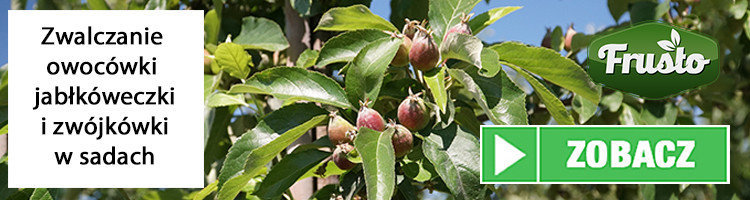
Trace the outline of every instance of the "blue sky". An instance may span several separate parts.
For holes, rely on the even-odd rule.
[[[8,41],[7,43],[8,35],[7,31],[8,25],[7,27],[8,19],[7,21],[8,16],[6,11],[3,16],[5,20],[2,20],[2,26],[0,26],[0,34],[2,34],[0,38],[0,47],[3,47],[1,52],[0,53],[0,66],[6,64],[7,62],[8,52],[7,47]],[[10,8],[10,3],[9,1],[5,3],[0,3],[0,10],[9,10]]]
[[[567,28],[570,23],[574,23],[574,27],[578,32],[591,33],[616,23],[609,13],[606,3],[608,1],[598,0],[546,0],[542,1],[536,0],[529,1],[513,0],[490,0],[489,5],[485,1],[481,1],[472,12],[477,15],[487,11],[493,8],[507,6],[520,6],[524,7],[504,17],[478,34],[479,38],[487,42],[510,41],[518,41],[529,44],[536,45],[540,45],[541,40],[545,32],[545,27],[552,27],[559,26]],[[389,20],[390,12],[390,1],[372,1],[371,9],[374,13]]]
[[[488,5],[484,0],[478,4],[473,11],[477,15],[495,7],[510,6],[523,6],[523,8],[512,13],[501,19],[478,34],[479,38],[487,42],[510,41],[519,41],[528,44],[539,45],[542,38],[545,32],[545,27],[551,27],[558,26],[567,27],[571,22],[574,23],[574,28],[580,32],[590,34],[607,26],[615,24],[614,19],[610,15],[605,1],[599,0],[547,0],[543,1],[535,0],[530,1],[514,0],[491,0]],[[386,0],[374,0],[371,5],[371,10],[376,14],[386,19],[389,19],[390,11],[390,1]],[[5,47],[0,54],[0,65],[7,63],[7,12],[4,16],[5,20],[2,20],[0,46]],[[8,10],[10,6],[9,2],[0,4],[1,10]],[[36,2],[32,0],[28,3]]]

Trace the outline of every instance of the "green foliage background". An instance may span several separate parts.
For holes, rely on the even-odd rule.
[[[628,12],[632,21],[612,25],[598,34],[645,20],[659,20],[715,37],[721,46],[721,77],[711,85],[663,100],[646,100],[595,85],[586,74],[586,61],[577,59],[577,55],[595,35],[576,34],[572,39],[572,50],[563,51],[565,36],[560,26],[547,33],[551,44],[546,48],[513,42],[488,44],[471,35],[451,34],[443,41],[446,30],[459,22],[458,16],[468,13],[481,0],[391,0],[391,19],[380,18],[368,11],[369,1],[307,0],[274,1],[222,0],[38,0],[35,9],[181,9],[204,10],[205,46],[211,64],[204,69],[205,127],[205,147],[204,160],[206,187],[202,189],[59,189],[7,188],[7,180],[0,182],[0,199],[80,199],[291,199],[290,185],[307,177],[338,177],[338,183],[319,187],[311,199],[343,198],[396,199],[448,198],[453,199],[750,199],[750,78],[750,12],[747,0],[680,0],[666,1],[636,0],[608,0],[609,11],[616,20]],[[654,125],[731,124],[731,185],[479,185],[478,135],[479,124],[593,124]],[[405,158],[394,158],[389,147],[391,130],[380,132],[368,130],[366,135],[355,140],[361,164],[349,171],[340,170],[327,159],[333,146],[327,138],[315,128],[327,124],[329,111],[337,111],[352,123],[355,119],[359,100],[372,99],[372,106],[387,118],[395,119],[395,107],[406,97],[408,88],[426,92],[424,96],[433,111],[433,119],[428,127],[415,133],[415,148]],[[445,59],[451,58],[443,66],[424,73],[388,65],[401,41],[381,31],[399,31],[405,17],[416,20],[427,19]],[[468,22],[474,34],[508,14],[524,11],[519,7],[500,7],[477,15]],[[0,135],[7,133],[7,66],[2,68],[0,108],[3,123]],[[313,137],[314,141],[290,149],[290,145],[300,137]],[[12,9],[25,9],[26,0],[11,0]],[[7,154],[0,161],[0,174],[7,174]]]

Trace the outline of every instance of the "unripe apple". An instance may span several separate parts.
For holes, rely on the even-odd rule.
[[[366,106],[367,102],[362,103],[358,115],[356,125],[358,129],[364,127],[377,131],[381,131],[385,130],[385,121],[381,115],[376,111]]]
[[[211,64],[212,60],[211,55],[205,48],[204,51],[204,73],[211,73]]]
[[[418,31],[417,26],[419,25],[419,21],[413,20],[405,19],[405,23],[406,22],[402,30],[402,34],[403,34],[408,38],[411,40],[414,36],[417,31]]]
[[[459,33],[463,34],[472,35],[472,32],[468,23],[469,20],[473,14],[469,14],[469,15],[462,14],[460,22],[449,29],[446,33],[443,39],[443,41],[447,40],[447,39],[450,34]]]
[[[352,139],[356,134],[356,127],[355,127],[342,117],[332,112],[327,129],[327,133],[330,141],[334,144],[348,143],[352,141]]]
[[[564,47],[566,51],[571,51],[572,47],[571,45],[572,43],[573,36],[578,33],[573,29],[573,24],[571,24],[568,29],[565,35]]]
[[[405,127],[403,125],[395,124],[395,122],[391,122],[388,126],[394,128],[394,133],[392,137],[392,143],[394,150],[394,155],[397,157],[401,157],[405,155],[410,152],[413,147],[413,136],[411,132]]]
[[[547,48],[551,48],[551,30],[548,26],[546,29],[546,34],[545,34],[541,43],[541,46]]]
[[[398,108],[397,112],[397,116],[400,123],[407,128],[412,131],[417,131],[422,129],[429,122],[430,118],[429,110],[425,104],[423,99],[418,96],[422,93],[412,94],[411,89],[409,89],[410,95],[405,99],[401,103]]]
[[[353,168],[356,164],[352,162],[347,159],[347,154],[354,149],[354,147],[348,143],[344,143],[344,144],[337,145],[332,155],[332,160],[335,164],[338,167],[343,170],[348,170]]]
[[[409,52],[409,60],[412,66],[419,70],[424,71],[428,71],[435,68],[440,58],[440,52],[437,45],[434,41],[430,32],[423,28],[418,26],[419,31],[417,32],[413,41],[412,42],[412,46]]]
[[[407,66],[409,63],[409,59],[408,55],[412,45],[412,40],[404,35],[393,33],[391,33],[393,38],[394,37],[400,38],[403,40],[390,64],[391,66],[400,67]]]

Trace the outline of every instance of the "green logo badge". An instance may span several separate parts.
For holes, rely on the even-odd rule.
[[[711,83],[719,77],[718,45],[714,40],[706,36],[662,23],[652,22],[634,26],[599,37],[591,42],[588,48],[588,72],[593,81],[600,83],[607,87],[638,95],[650,99],[659,99],[678,94],[687,90]]]

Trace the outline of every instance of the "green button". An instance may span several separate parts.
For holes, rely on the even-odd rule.
[[[483,127],[481,137],[482,152],[481,154],[483,166],[481,172],[482,182],[537,182],[537,175],[536,171],[537,167],[537,127]]]
[[[486,184],[497,183],[728,183],[729,171],[728,137],[729,133],[728,126],[483,126],[481,135],[482,155],[481,181]]]

